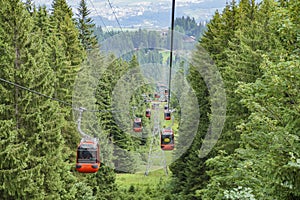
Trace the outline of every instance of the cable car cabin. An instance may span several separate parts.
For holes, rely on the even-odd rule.
[[[81,173],[93,173],[97,172],[100,167],[100,154],[99,152],[100,150],[98,142],[96,140],[92,140],[82,139],[79,145],[78,146],[77,151],[76,166],[76,170]]]
[[[146,117],[149,118],[151,117],[151,111],[152,110],[148,109],[146,111]]]
[[[133,128],[134,132],[141,132],[142,130],[142,123],[141,118],[135,118],[133,125]]]
[[[174,148],[174,134],[171,128],[169,129],[163,129],[161,133],[161,149],[164,150],[173,150]]]
[[[170,120],[171,118],[171,112],[167,110],[165,110],[164,113],[164,119],[166,120]]]
[[[165,89],[164,92],[165,96],[169,95],[168,94],[168,89]]]
[[[168,105],[165,105],[164,108],[164,110],[168,110]]]

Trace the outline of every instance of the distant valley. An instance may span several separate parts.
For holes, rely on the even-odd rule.
[[[98,14],[102,12],[101,16],[97,16],[97,12],[93,18],[96,23],[101,25],[103,23],[107,26],[118,27],[118,24],[113,13],[114,11],[122,27],[133,27],[156,28],[169,27],[171,18],[171,1],[160,1],[159,5],[156,1],[148,4],[139,2],[136,6],[130,4],[127,6],[117,7],[112,10],[109,6],[104,12],[104,8],[99,7],[99,11]],[[204,23],[210,20],[216,10],[222,10],[225,5],[225,0],[203,0],[201,1],[179,1],[176,5],[176,17],[189,16],[195,19],[198,23],[200,22]]]
[[[108,1],[102,0],[87,0],[87,4],[91,12],[91,16],[94,20],[97,26],[104,26],[118,28],[119,26],[116,19],[117,18],[121,26],[125,28],[165,28],[170,26],[171,7],[172,0],[166,0],[112,0]],[[226,0],[176,0],[176,17],[189,16],[198,22],[205,23],[212,17],[216,10],[222,10],[226,4]],[[79,3],[79,0],[69,0],[68,3],[72,8],[75,14],[76,14]],[[49,9],[52,3],[47,0],[34,1],[39,5],[46,5]]]

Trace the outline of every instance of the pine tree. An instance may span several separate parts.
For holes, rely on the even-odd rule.
[[[272,163],[282,162],[281,157],[276,160],[272,152],[272,144],[270,144],[272,136],[279,137],[283,137],[281,131],[281,127],[275,128],[278,124],[269,116],[264,116],[268,109],[262,110],[261,102],[254,99],[270,99],[265,95],[270,95],[270,91],[276,91],[280,93],[281,89],[276,89],[272,87],[275,83],[270,80],[265,79],[272,74],[278,74],[275,76],[282,76],[280,70],[271,71],[279,66],[269,68],[269,64],[265,67],[260,66],[264,59],[262,54],[269,59],[278,62],[281,55],[286,55],[286,51],[278,38],[276,33],[278,29],[275,24],[282,24],[273,17],[278,13],[275,1],[264,1],[257,10],[252,0],[251,4],[247,1],[241,1],[238,7],[241,25],[235,33],[235,37],[229,43],[229,48],[224,51],[228,55],[227,66],[225,70],[224,76],[229,87],[228,94],[228,102],[231,109],[229,110],[231,127],[226,127],[226,131],[222,136],[224,144],[232,146],[229,142],[234,134],[241,138],[240,143],[235,145],[241,147],[230,152],[228,147],[222,149],[218,155],[206,163],[210,169],[208,173],[212,179],[204,190],[198,191],[203,199],[239,199],[249,197],[272,199],[281,196],[280,199],[286,199],[293,198],[298,195],[294,193],[289,196],[285,192],[289,193],[287,189],[277,188],[276,184],[272,181],[280,176],[273,175]],[[277,115],[278,112],[273,110],[274,107],[268,104],[268,108],[272,109],[271,113]],[[259,171],[264,169],[268,169],[269,174]],[[281,102],[278,96],[272,99]],[[238,94],[234,91],[239,87]],[[227,135],[227,139],[223,137]]]
[[[71,8],[67,4],[65,0],[54,0],[52,4],[52,12],[50,18],[50,31],[53,33],[50,38],[49,45],[51,50],[49,55],[49,59],[50,65],[54,71],[58,80],[57,84],[55,86],[56,88],[55,97],[59,99],[68,103],[72,103],[72,97],[76,78],[81,66],[82,61],[84,60],[85,54],[78,38],[79,34],[74,21],[72,20],[73,14]],[[69,106],[61,105],[62,113],[66,114],[65,115],[64,120],[64,126],[62,129],[62,133],[64,138],[70,149],[75,149],[80,139],[79,134],[74,125],[73,120],[72,111]],[[75,154],[73,154],[72,158],[75,159]]]
[[[209,155],[207,155],[208,147],[212,145],[216,142],[216,138],[208,138],[203,143],[205,135],[218,130],[211,130],[209,124],[212,123],[216,125],[218,118],[223,116],[207,115],[211,112],[217,112],[209,105],[215,105],[220,98],[218,93],[222,90],[221,85],[221,79],[216,82],[215,75],[210,71],[214,68],[209,67],[212,62],[208,57],[212,57],[220,70],[224,70],[225,63],[227,56],[224,52],[230,41],[234,35],[234,31],[238,28],[237,17],[237,7],[234,1],[233,1],[232,5],[225,8],[222,16],[217,12],[213,19],[211,24],[208,25],[208,29],[203,36],[195,54],[194,55],[194,64],[197,68],[191,68],[189,81],[190,80],[197,95],[198,100],[201,119],[201,124],[199,124],[198,131],[192,145],[187,152],[183,155],[179,161],[174,163],[171,168],[177,180],[176,189],[175,193],[181,193],[184,198],[195,198],[199,195],[198,190],[204,189],[208,181],[208,177],[206,174],[206,170],[205,161],[216,154],[214,149]],[[203,97],[208,96],[206,88],[207,83],[210,87],[209,100]],[[199,151],[200,147],[203,148],[201,154],[206,154],[205,158],[199,158]],[[209,52],[208,56],[200,46],[203,45],[205,49]],[[199,69],[204,80],[199,79]],[[213,117],[217,119],[210,119]],[[224,112],[220,110],[219,112]]]
[[[294,172],[298,170],[297,162],[293,152],[297,151],[297,145],[294,145],[294,136],[298,130],[295,126],[299,123],[295,116],[294,110],[296,94],[292,90],[298,87],[293,74],[298,74],[297,70],[299,64],[292,55],[285,58],[292,61],[285,61],[278,57],[293,54],[293,50],[282,48],[287,43],[284,39],[279,42],[283,35],[278,35],[277,32],[282,25],[286,22],[286,18],[277,18],[279,11],[285,13],[285,8],[278,8],[273,1],[265,1],[261,6],[260,15],[265,17],[258,20],[265,26],[261,30],[270,30],[266,33],[259,34],[261,42],[259,46],[267,56],[265,56],[264,61],[259,67],[263,76],[259,78],[253,83],[243,83],[239,85],[238,94],[243,96],[241,101],[251,112],[250,116],[236,127],[241,134],[241,145],[234,155],[223,159],[227,160],[234,169],[228,170],[226,174],[222,172],[222,178],[213,178],[213,183],[221,182],[223,188],[227,188],[226,192],[233,195],[232,184],[224,185],[224,182],[230,183],[233,177],[238,177],[234,181],[237,186],[250,189],[253,195],[257,198],[264,198],[272,199],[276,198],[285,199],[297,199],[299,194],[295,188],[299,187],[299,180],[294,176]],[[222,159],[212,161],[211,165],[219,166],[215,164]],[[219,186],[218,188],[219,193],[222,193]],[[293,34],[288,34],[288,38]],[[290,138],[288,139],[279,139],[281,138]],[[286,147],[290,147],[288,151]]]
[[[175,179],[174,192],[184,195],[187,198],[192,198],[196,189],[203,188],[207,179],[203,169],[205,159],[199,159],[199,150],[201,146],[201,142],[207,132],[207,129],[209,124],[207,112],[209,114],[209,105],[206,98],[207,94],[207,90],[203,81],[203,80],[195,77],[200,76],[198,71],[192,68],[191,67],[189,74],[189,81],[193,88],[197,96],[196,97],[199,104],[199,110],[192,106],[196,106],[190,103],[192,102],[196,103],[192,96],[193,91],[186,90],[182,94],[183,96],[179,102],[186,102],[181,105],[181,116],[182,122],[179,127],[178,134],[179,136],[176,143],[176,149],[175,154],[183,154],[175,162],[171,164],[170,168]]]
[[[74,81],[78,72],[80,68],[79,66],[82,62],[84,55],[80,42],[78,38],[78,31],[72,19],[73,15],[71,8],[67,4],[65,0],[54,0],[52,6],[53,11],[52,15],[51,20],[53,27],[52,31],[58,34],[58,38],[62,47],[64,54],[66,60],[61,61],[60,63],[65,63],[65,66],[52,66],[58,68],[54,70],[58,70],[59,72],[58,76],[59,80],[59,85],[57,86],[58,90],[58,98],[66,101],[71,102],[71,97]]]
[[[94,24],[92,19],[89,17],[90,13],[90,12],[87,7],[86,2],[85,0],[81,0],[80,3],[78,10],[77,19],[77,27],[79,31],[79,39],[85,50],[89,51],[90,50],[97,48],[98,44],[97,39],[93,32],[94,32],[95,24]]]
[[[295,53],[295,52],[299,53],[300,49],[299,40],[299,16],[299,9],[300,11],[299,1],[295,0],[291,0],[287,1],[280,1],[280,4],[279,2],[280,7],[276,10],[278,15],[273,15],[274,19],[273,22],[278,29],[276,33],[284,46],[286,50],[288,50],[289,55]]]
[[[88,182],[89,180],[88,185],[90,185],[93,189],[94,197],[95,195],[96,199],[104,199],[102,200],[111,199],[115,199],[119,196],[117,186],[115,182],[116,178],[116,176],[113,170],[113,169],[110,168],[106,166],[104,166],[96,173],[89,177]]]
[[[180,18],[176,18],[175,21],[175,30],[184,34],[188,36],[193,36],[197,39],[199,39],[200,35],[201,35],[203,30],[204,30],[204,26],[203,26],[200,24],[198,25],[195,20],[194,18],[190,18],[188,15],[186,18],[183,16]]]
[[[300,168],[299,161],[299,145],[296,144],[296,139],[299,135],[299,114],[296,110],[299,103],[296,99],[299,99],[297,91],[299,86],[299,61],[296,60],[292,61],[283,61],[276,64],[265,61],[261,67],[264,76],[252,84],[244,84],[240,86],[238,91],[243,95],[243,102],[252,112],[247,123],[242,124],[239,128],[243,131],[241,147],[237,150],[237,155],[245,159],[238,164],[246,166],[240,170],[240,173],[247,174],[247,176],[240,177],[239,185],[243,186],[244,180],[248,177],[252,177],[253,181],[249,181],[248,187],[250,187],[257,198],[263,198],[267,197],[270,199],[278,198],[283,199],[292,199],[299,198],[300,178],[295,174],[299,173]],[[235,169],[231,173],[236,174]]]
[[[218,62],[217,58],[226,47],[226,45],[224,45],[224,42],[221,33],[223,29],[222,26],[223,20],[221,15],[218,10],[217,10],[214,15],[210,22],[207,25],[207,29],[204,33],[200,40],[200,42],[203,48],[205,48],[209,53],[212,59],[216,62]]]
[[[197,49],[193,56],[193,65],[189,67],[188,80],[194,91],[185,90],[182,95],[187,95],[180,98],[185,102],[181,106],[181,115],[183,124],[180,124],[179,131],[180,131],[177,145],[179,153],[182,149],[187,149],[187,150],[178,160],[171,165],[171,169],[175,177],[175,192],[183,195],[183,198],[195,198],[198,196],[197,191],[204,188],[208,182],[208,177],[206,173],[206,160],[214,156],[216,152],[212,148],[215,144],[222,129],[220,125],[224,119],[224,105],[225,101],[224,96],[225,91],[222,86],[222,80],[216,74],[216,66],[214,66],[207,52],[198,44]],[[190,144],[186,143],[193,133],[195,126],[197,131],[191,145],[188,150],[186,146]],[[195,99],[191,98],[193,92],[196,97],[196,103],[198,107],[198,114],[196,108],[191,106],[191,102],[195,100]]]
[[[253,1],[251,2],[242,0],[236,8],[236,13],[239,17],[239,26],[235,32],[233,37],[229,40],[228,45],[223,52],[226,56],[226,60],[222,61],[223,65],[222,71],[226,86],[228,108],[230,106],[230,110],[226,113],[227,117],[227,122],[222,138],[224,142],[219,149],[225,149],[227,153],[231,153],[238,147],[239,133],[235,132],[235,126],[249,114],[246,108],[239,103],[240,98],[235,92],[237,85],[241,82],[252,82],[261,76],[258,68],[260,63],[262,60],[262,55],[260,54],[264,49],[261,48],[261,39],[259,36],[264,34],[257,34],[261,29],[260,23],[257,19],[257,8]]]
[[[126,68],[124,64],[119,60],[115,60],[110,63],[105,72],[103,72],[102,76],[98,84],[95,97],[96,97],[96,103],[98,106],[98,110],[102,110],[111,111],[112,109],[112,92],[116,83],[122,72],[122,68]],[[114,156],[118,156],[118,152],[116,148],[121,148],[120,151],[127,147],[126,142],[130,141],[130,137],[121,129],[118,126],[115,120],[112,112],[98,112],[97,116],[100,122],[100,125],[105,132],[106,137],[110,138],[111,142],[115,145],[114,150]],[[114,163],[114,165],[117,165],[116,168],[121,167],[123,164]],[[114,161],[117,162],[117,160]]]
[[[8,86],[2,88],[5,93],[6,90],[6,98],[1,99],[1,103],[9,103],[3,111],[6,114],[1,117],[1,123],[3,123],[4,135],[1,136],[4,140],[2,144],[4,148],[3,155],[3,162],[1,164],[1,182],[5,183],[1,190],[1,194],[4,199],[27,199],[62,198],[71,199],[74,195],[74,191],[68,185],[74,179],[68,172],[69,168],[65,160],[63,153],[64,140],[62,139],[60,130],[63,125],[58,103],[40,97],[35,94],[17,87]],[[54,88],[55,78],[54,73],[46,61],[46,57],[42,49],[43,44],[39,31],[34,31],[34,23],[23,3],[19,1],[1,2],[1,15],[8,17],[0,19],[2,30],[2,38],[5,39],[5,45],[7,48],[7,57],[2,75],[8,80],[50,96],[54,95]],[[10,129],[6,126],[10,123]]]

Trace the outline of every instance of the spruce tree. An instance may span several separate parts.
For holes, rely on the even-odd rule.
[[[237,185],[251,188],[256,198],[275,199],[273,198],[288,199],[294,199],[299,198],[300,179],[297,175],[300,169],[299,160],[299,146],[296,141],[299,134],[299,114],[296,110],[299,103],[296,99],[300,99],[295,91],[299,90],[299,63],[296,59],[292,61],[282,61],[277,64],[266,61],[261,65],[264,76],[252,84],[242,84],[239,88],[238,92],[242,94],[243,98],[242,102],[252,111],[247,122],[239,126],[239,130],[243,133],[242,136],[241,147],[237,150],[236,157],[243,158],[231,172],[231,177],[237,177],[238,173],[242,175],[235,182]],[[245,166],[239,169],[239,166]]]
[[[136,158],[130,151],[134,149],[133,146],[134,144],[132,139],[129,134],[125,133],[133,129],[128,130],[121,126],[119,126],[120,122],[116,121],[114,112],[117,105],[112,101],[112,93],[115,87],[120,87],[120,85],[116,85],[118,80],[120,79],[126,69],[128,69],[128,64],[119,59],[117,60],[113,60],[109,65],[107,69],[103,74],[101,79],[99,82],[96,93],[96,97],[99,110],[105,110],[113,112],[99,112],[98,116],[100,120],[100,124],[107,134],[106,134],[111,140],[115,146],[114,153],[115,158],[114,163],[115,167],[121,171],[126,172],[131,172],[135,171],[136,167],[136,162],[132,162]],[[127,113],[123,111],[123,108],[122,108],[116,112],[121,112],[122,116]],[[118,114],[117,120],[123,119],[123,117]],[[113,100],[116,101],[123,101],[119,99],[117,99]],[[130,166],[126,167],[129,162]],[[133,122],[128,122],[131,124]]]
[[[229,42],[229,48],[224,52],[228,55],[227,66],[224,76],[230,89],[228,92],[230,109],[231,128],[226,128],[224,135],[228,136],[221,141],[228,145],[234,134],[241,138],[237,149],[230,154],[222,148],[217,156],[205,163],[211,169],[207,172],[211,178],[207,187],[199,192],[202,198],[207,199],[239,199],[249,197],[271,199],[276,198],[280,196],[280,199],[293,199],[299,195],[296,193],[290,193],[288,189],[290,182],[293,182],[293,187],[298,184],[296,179],[282,182],[282,176],[275,173],[271,163],[284,163],[289,161],[284,160],[285,156],[281,156],[281,152],[278,152],[278,160],[273,152],[273,137],[278,138],[284,137],[282,134],[282,126],[277,124],[277,114],[288,116],[290,112],[286,110],[286,106],[283,106],[281,100],[288,101],[290,95],[284,96],[280,88],[281,81],[278,83],[271,78],[276,73],[275,77],[281,77],[277,80],[284,80],[282,84],[288,84],[284,77],[287,75],[281,70],[289,65],[298,65],[295,63],[288,63],[275,64],[283,57],[290,53],[283,48],[284,43],[281,42],[277,32],[284,22],[278,16],[278,11],[283,9],[277,7],[275,1],[264,1],[256,10],[253,2],[242,1],[238,7],[241,25],[235,33],[235,38]],[[284,111],[283,112],[276,109],[278,103]],[[284,145],[280,141],[274,148]],[[271,60],[276,63],[266,62],[266,58]],[[294,143],[292,139],[287,141],[287,143]],[[277,91],[275,97],[271,91]],[[272,114],[268,115],[269,108]],[[293,173],[288,170],[284,173]],[[289,117],[289,121],[293,124],[292,120]],[[291,152],[295,151],[293,146]],[[282,175],[285,177],[291,176],[289,175]],[[273,101],[279,102],[273,104]],[[273,182],[279,182],[279,185]]]
[[[65,0],[54,0],[52,4],[52,12],[51,21],[53,25],[52,31],[57,33],[61,45],[64,52],[65,60],[60,62],[66,64],[63,66],[52,66],[58,68],[54,70],[59,70],[58,79],[59,77],[58,93],[57,97],[61,99],[66,101],[71,102],[71,98],[74,81],[79,70],[84,57],[84,53],[83,52],[82,47],[78,38],[78,31],[72,18],[73,14],[71,8],[67,4]]]
[[[50,29],[56,37],[51,37],[52,41],[49,44],[51,51],[49,56],[50,64],[55,73],[58,80],[56,87],[55,97],[68,103],[72,103],[72,97],[74,88],[75,80],[80,69],[82,61],[84,60],[85,54],[78,38],[79,34],[75,24],[74,20],[72,19],[73,15],[71,8],[67,4],[65,0],[54,0],[52,4],[52,11],[50,19],[50,23],[51,25]],[[76,125],[74,125],[74,120],[72,115],[72,111],[69,106],[61,105],[62,112],[65,114],[64,121],[64,126],[62,129],[62,133],[67,143],[72,150],[75,149],[80,139],[78,131],[76,129]],[[73,158],[76,156],[73,154]]]
[[[204,33],[200,40],[201,44],[210,54],[213,60],[216,60],[216,55],[220,54],[220,52],[226,47],[222,45],[222,41],[220,37],[220,32],[222,31],[221,26],[222,21],[221,16],[221,15],[218,10],[214,13],[214,15],[213,17],[207,25],[207,29]]]
[[[204,161],[207,159],[199,158],[199,151],[203,139],[207,132],[209,124],[208,115],[210,107],[207,99],[208,97],[208,92],[205,84],[198,71],[193,66],[189,70],[188,80],[194,90],[188,90],[182,91],[182,96],[179,102],[184,102],[181,106],[181,122],[179,127],[175,153],[176,156],[176,152],[183,153],[175,162],[171,164],[170,168],[174,177],[174,192],[182,195],[186,198],[193,198],[195,191],[196,190],[205,186],[207,177],[204,172]],[[199,107],[196,109],[191,103],[196,100],[192,98],[195,94]],[[196,131],[196,133],[190,132],[192,131]]]
[[[81,43],[86,51],[89,51],[96,48],[98,45],[97,39],[94,33],[95,24],[94,24],[92,19],[89,17],[90,13],[90,12],[87,7],[86,2],[85,0],[81,0],[79,5],[77,17],[77,27],[79,31],[79,39]]]
[[[71,199],[74,195],[74,191],[69,184],[73,179],[72,175],[68,173],[69,168],[65,160],[63,153],[64,140],[62,139],[60,130],[63,125],[58,103],[54,102],[49,99],[42,98],[38,95],[15,86],[7,86],[1,88],[6,91],[7,97],[0,102],[8,104],[3,111],[6,114],[2,116],[1,123],[4,124],[5,133],[2,137],[4,146],[3,157],[1,165],[1,178],[4,186],[1,190],[1,194],[4,199],[31,199],[58,198]],[[0,19],[2,30],[2,37],[5,41],[5,45],[7,48],[7,57],[2,76],[9,80],[31,89],[53,97],[54,92],[55,78],[54,72],[46,61],[46,56],[42,50],[43,43],[39,31],[34,31],[34,23],[23,3],[19,1],[1,2],[1,16],[7,16]],[[10,130],[6,125],[10,124]]]

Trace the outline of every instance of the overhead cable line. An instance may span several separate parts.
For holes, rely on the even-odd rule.
[[[169,84],[168,101],[168,110],[170,107],[170,103],[171,87],[171,77],[172,69],[173,53],[173,45],[174,25],[175,9],[175,0],[172,0],[172,9],[171,26],[171,40],[170,55],[170,59],[169,76]]]
[[[99,18],[100,18],[101,21],[108,32],[111,32],[111,30],[109,30],[102,18],[100,14],[99,14],[92,1],[90,0],[89,1],[90,3],[94,9],[94,10]]]
[[[41,93],[36,91],[20,85],[16,83],[14,83],[10,81],[0,78],[0,80],[7,83],[11,85],[13,85],[22,89],[38,95],[41,96],[45,97],[52,100],[57,101],[61,103],[72,107],[72,104],[61,100],[47,95]]]
[[[36,91],[29,88],[25,87],[13,82],[6,80],[2,78],[0,78],[0,81],[4,82],[17,87],[27,91],[33,93],[37,95],[42,96],[51,100],[56,101],[71,107],[74,110],[81,111],[79,110],[84,108],[81,107],[79,108],[74,108],[72,104],[68,102],[61,100],[57,98],[52,97]],[[84,110],[88,112],[124,112],[121,110],[91,110],[85,109]]]
[[[122,28],[117,17],[115,12],[111,4],[110,0],[107,0],[111,9],[112,9],[114,16],[121,30],[121,32],[123,32]]]

